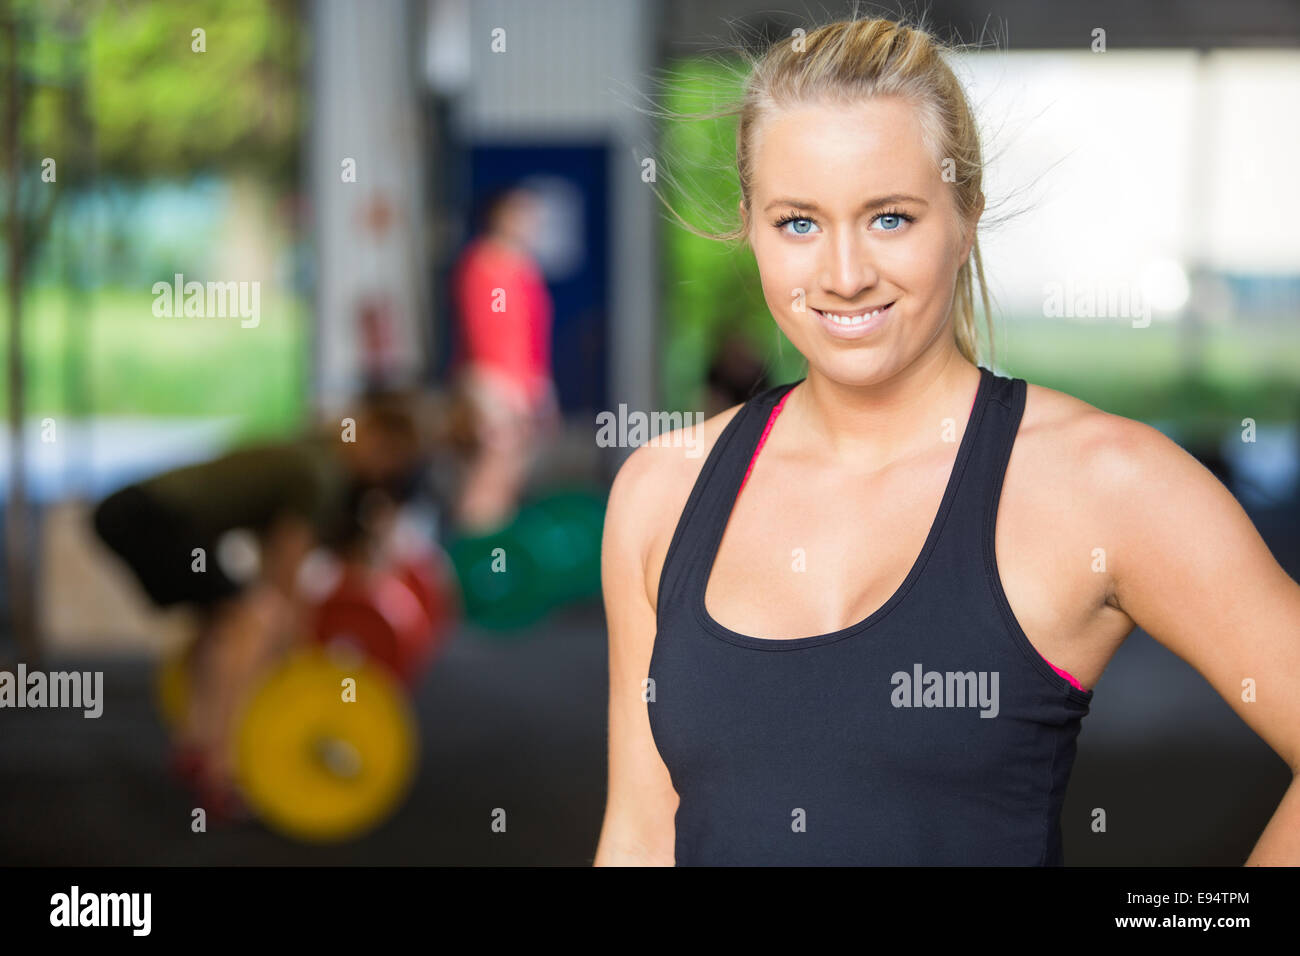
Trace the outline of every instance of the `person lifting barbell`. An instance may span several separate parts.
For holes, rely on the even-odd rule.
[[[428,408],[416,392],[366,395],[340,430],[324,426],[296,439],[268,442],[227,452],[213,460],[172,470],[118,490],[98,504],[91,519],[98,536],[128,565],[155,605],[166,607],[187,603],[197,610],[198,630],[185,655],[189,697],[174,743],[173,767],[198,789],[211,816],[243,815],[232,763],[231,735],[236,715],[259,678],[309,628],[311,598],[302,589],[299,575],[309,554],[323,546],[348,561],[363,561],[382,548],[375,540],[391,523],[366,520],[375,512],[376,494],[396,501],[406,498],[439,453],[463,454],[472,440],[454,406]]]

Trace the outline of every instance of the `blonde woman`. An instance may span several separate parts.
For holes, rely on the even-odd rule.
[[[1160,432],[1057,391],[995,374],[976,363],[973,283],[978,278],[988,314],[976,228],[983,208],[981,149],[966,97],[931,35],[888,20],[832,23],[808,34],[802,48],[778,42],[755,64],[739,108],[737,169],[742,190],[738,232],[754,252],[770,314],[809,366],[805,378],[772,388],[703,422],[699,457],[671,435],[633,452],[613,482],[604,537],[603,582],[610,638],[609,781],[596,864],[1062,864],[1062,802],[1093,685],[1135,625],[1192,664],[1294,771],[1300,762],[1300,587],[1281,569],[1235,499],[1208,471]],[[1300,785],[1293,784],[1246,863],[1300,864]],[[1254,702],[1242,700],[1245,680],[1258,687]]]

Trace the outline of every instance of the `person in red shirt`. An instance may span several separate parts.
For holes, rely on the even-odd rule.
[[[540,203],[534,194],[520,186],[498,193],[485,208],[483,233],[467,246],[452,272],[452,290],[458,322],[458,351],[451,373],[477,414],[480,451],[469,466],[453,518],[462,531],[479,533],[501,527],[511,519],[541,443],[558,428],[558,409],[551,367],[552,300],[528,245],[540,222]]]

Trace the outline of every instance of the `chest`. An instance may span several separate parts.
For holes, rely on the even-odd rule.
[[[831,633],[862,621],[889,602],[912,574],[936,527],[954,456],[938,454],[878,473],[827,479],[825,470],[782,461],[779,466],[790,471],[779,480],[748,482],[736,502],[720,542],[705,589],[705,610],[721,625],[744,635],[776,640]],[[1120,611],[1107,605],[1103,534],[1082,508],[1072,508],[1068,474],[1039,461],[1028,446],[1014,452],[1007,467],[992,531],[997,578],[1020,628],[1043,657],[1091,687],[1131,625]],[[993,588],[988,576],[973,565],[961,588]],[[972,551],[983,547],[983,541],[966,542]]]
[[[1000,630],[1000,622],[984,608],[964,619],[929,601],[900,601],[880,626],[776,654],[714,634],[685,601],[665,604],[649,669],[653,692],[647,710],[656,746],[681,801],[675,818],[678,862],[939,864],[1005,862],[1035,864],[1054,851],[1048,824],[1070,768],[1082,704],[1049,691],[1041,673]],[[809,824],[789,839],[791,817]]]

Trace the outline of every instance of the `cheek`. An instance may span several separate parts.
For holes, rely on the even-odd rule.
[[[958,263],[959,249],[946,232],[938,229],[917,229],[909,236],[889,244],[878,260],[882,276],[905,292],[924,300],[940,299],[951,293]]]
[[[777,313],[788,312],[794,303],[796,289],[803,289],[805,297],[811,292],[809,284],[816,280],[816,261],[811,251],[773,238],[764,238],[753,241],[752,246],[764,294],[770,309]]]

